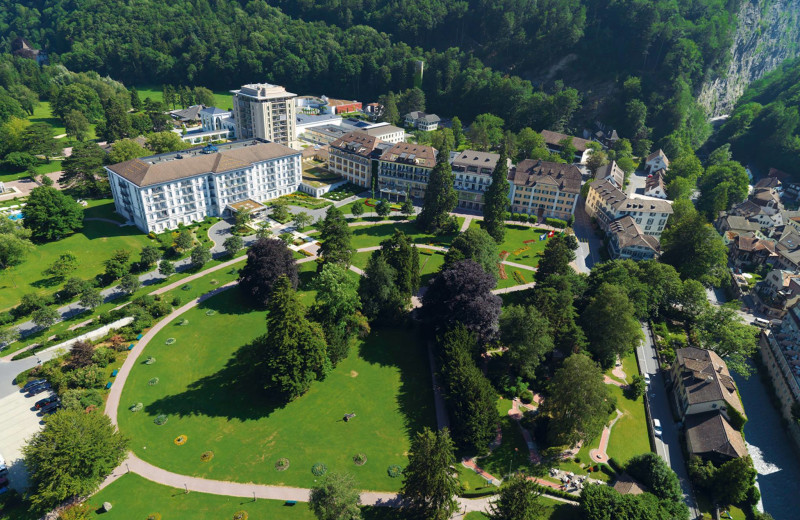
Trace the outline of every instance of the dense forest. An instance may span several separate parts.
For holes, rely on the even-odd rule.
[[[20,3],[2,0],[0,4],[0,36],[6,45],[18,35],[49,51],[52,59],[75,71],[94,70],[129,84],[168,83],[227,88],[254,81],[270,81],[286,85],[291,90],[370,100],[389,91],[403,91],[414,85],[414,61],[425,60],[424,90],[428,109],[468,120],[489,111],[503,118],[511,129],[532,128],[576,129],[601,117],[635,140],[680,139],[693,148],[702,144],[710,130],[693,98],[703,78],[722,68],[733,31],[738,0],[653,1],[637,0],[477,0],[446,2],[439,0],[316,0],[267,2],[222,0],[179,0],[171,2],[130,3],[119,0],[57,0]],[[581,94],[563,85],[583,85]],[[554,74],[541,74],[555,64]]]
[[[796,178],[800,178],[800,99],[800,59],[795,59],[784,63],[777,69],[760,80],[752,83],[738,102],[730,118],[720,131],[718,140],[730,142],[732,151],[737,159],[743,162],[753,161],[764,169],[774,167],[793,174]]]

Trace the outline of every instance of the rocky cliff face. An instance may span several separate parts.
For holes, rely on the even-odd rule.
[[[738,28],[730,51],[731,57],[730,64],[726,75],[707,82],[703,85],[698,101],[712,117],[729,113],[749,83],[760,78],[777,67],[784,60],[800,55],[800,0],[745,0],[738,15]]]

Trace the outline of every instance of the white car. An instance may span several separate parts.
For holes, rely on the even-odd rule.
[[[656,418],[657,419],[653,419],[653,427],[654,435],[657,437],[661,438],[661,436],[663,432],[662,426],[660,420]]]
[[[647,386],[649,387],[651,380],[650,376],[648,373],[644,373],[643,378]]]

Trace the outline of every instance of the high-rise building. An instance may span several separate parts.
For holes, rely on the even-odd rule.
[[[237,130],[237,137],[241,139],[258,138],[290,146],[294,140],[296,120],[295,94],[286,91],[285,87],[262,83],[244,85],[238,90],[233,90],[233,112]]]

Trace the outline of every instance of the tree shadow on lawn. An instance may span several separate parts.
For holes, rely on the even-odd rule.
[[[359,355],[365,361],[383,366],[397,367],[400,372],[400,385],[396,399],[398,410],[403,416],[405,429],[409,438],[427,426],[432,428],[436,426],[432,381],[424,342],[416,329],[407,324],[396,328],[373,328],[371,335],[360,343]]]
[[[115,224],[99,221],[89,221],[83,223],[83,228],[79,232],[86,236],[90,240],[106,238],[130,236],[135,236],[146,237],[139,229],[134,226],[119,226]]]
[[[395,230],[399,230],[408,235],[413,243],[441,245],[447,246],[458,233],[450,233],[438,235],[432,235],[426,234],[422,236],[417,235],[422,232],[416,226],[414,221],[406,223],[390,223],[373,226],[353,227],[353,236],[356,240],[360,237],[376,237],[381,239],[381,241],[389,238],[394,234]]]

